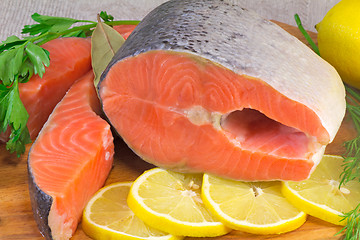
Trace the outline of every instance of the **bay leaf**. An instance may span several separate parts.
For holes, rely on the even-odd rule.
[[[100,80],[101,75],[117,51],[125,41],[123,37],[115,30],[111,27],[104,23],[99,21],[96,27],[93,32],[91,40],[91,47],[92,65],[95,77],[94,80],[94,84],[97,92],[97,86]]]

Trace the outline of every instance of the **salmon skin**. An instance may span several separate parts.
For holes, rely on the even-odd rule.
[[[345,113],[345,92],[343,84],[336,70],[305,45],[277,25],[238,5],[227,1],[202,0],[167,1],[148,14],[134,30],[116,54],[104,72],[98,85],[102,107],[107,117],[118,133],[133,151],[145,160],[158,166],[184,172],[205,172],[229,178],[250,181],[283,180],[304,180],[309,176],[319,162],[327,145],[333,140],[340,126]]]
[[[113,139],[109,124],[98,116],[101,112],[100,104],[93,83],[94,76],[91,71],[76,82],[57,105],[31,147],[28,158],[29,189],[32,207],[35,219],[41,232],[46,239],[69,239],[75,231],[81,217],[83,209],[90,198],[104,183],[112,167],[114,150]]]

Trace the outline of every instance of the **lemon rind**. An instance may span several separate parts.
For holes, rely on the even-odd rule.
[[[220,236],[224,235],[228,233],[232,230],[220,222],[208,222],[208,221],[200,223],[180,221],[166,214],[159,213],[153,210],[146,205],[141,199],[143,199],[137,194],[141,180],[146,178],[151,175],[160,172],[166,172],[166,170],[159,168],[154,168],[144,172],[141,176],[136,179],[131,187],[128,197],[128,205],[135,214],[137,216],[148,225],[159,230],[168,232],[173,235],[181,236],[198,237],[213,237]]]
[[[130,187],[133,182],[128,181],[126,182],[114,183],[106,186],[97,191],[94,195],[89,201],[83,212],[82,224],[82,228],[85,233],[89,236],[95,239],[101,240],[102,239],[115,239],[136,240],[140,239],[151,240],[180,240],[184,238],[181,236],[175,236],[170,234],[162,236],[141,237],[129,234],[124,232],[118,231],[92,221],[89,215],[91,212],[91,207],[96,200],[103,195],[103,193],[107,191],[112,188],[120,186],[126,186]]]
[[[344,218],[340,215],[344,214],[331,208],[325,205],[316,203],[303,197],[299,194],[293,189],[289,186],[288,182],[283,182],[282,185],[282,191],[283,195],[287,198],[289,202],[299,209],[307,213],[307,214],[325,221],[328,222],[338,225],[344,226],[346,225],[346,221],[340,221]]]
[[[255,224],[245,221],[241,220],[237,220],[228,216],[222,211],[217,203],[213,201],[209,193],[210,187],[209,189],[210,184],[208,180],[209,175],[204,174],[203,181],[202,196],[201,196],[206,207],[221,221],[226,225],[233,229],[242,231],[254,234],[259,234],[263,235],[270,234],[279,234],[292,231],[300,227],[305,223],[307,218],[307,214],[303,211],[299,211],[299,214],[287,220],[282,220],[276,223],[272,223],[264,225]],[[207,182],[209,184],[203,184]]]

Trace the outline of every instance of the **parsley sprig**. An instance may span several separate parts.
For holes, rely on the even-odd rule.
[[[347,111],[351,118],[354,124],[355,128],[357,132],[357,137],[348,141],[344,142],[344,144],[346,151],[343,157],[343,170],[340,176],[340,181],[339,188],[343,185],[352,180],[356,180],[360,181],[360,92],[357,90],[345,84],[344,83],[346,91],[346,107]],[[344,237],[343,240],[356,240],[360,239],[360,203],[357,207],[349,212],[342,215],[342,221],[346,221],[346,224],[343,229],[336,234],[340,234],[344,233]],[[295,14],[295,20],[299,29],[315,52],[320,56],[319,50],[316,44],[312,40],[305,29],[303,27],[300,19],[298,15],[299,14]]]
[[[61,37],[85,37],[90,36],[97,23],[96,21],[80,20],[71,18],[48,16],[35,13],[30,17],[37,23],[24,26],[21,33],[28,35],[22,38],[15,36],[11,36],[0,43],[0,133],[5,132],[10,129],[10,136],[5,146],[11,153],[16,152],[18,157],[25,152],[25,145],[31,142],[29,131],[26,126],[29,116],[19,96],[19,84],[27,82],[35,74],[42,77],[50,63],[50,57],[49,52],[41,47],[41,45],[54,39]],[[114,17],[102,11],[99,15],[104,22],[109,25],[132,24],[138,24],[140,21],[114,21]],[[77,23],[79,26],[72,26]]]

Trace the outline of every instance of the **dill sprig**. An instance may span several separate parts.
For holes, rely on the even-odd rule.
[[[352,180],[356,180],[360,181],[360,92],[357,90],[345,84],[344,84],[346,91],[346,108],[354,124],[355,128],[357,132],[357,136],[353,139],[344,142],[344,144],[346,151],[343,157],[343,170],[340,175],[340,181],[339,188],[343,185]],[[360,204],[358,204],[356,208],[352,210],[347,213],[343,213],[342,217],[342,221],[346,221],[345,227],[339,232],[336,234],[344,234],[343,240],[356,240],[360,239]],[[294,15],[298,27],[314,51],[320,56],[320,53],[318,48],[302,25],[301,21],[297,13]]]
[[[346,105],[347,111],[351,118],[354,124],[358,136],[355,138],[345,142],[344,145],[346,149],[344,156],[343,166],[344,170],[341,174],[340,181],[340,186],[345,184],[350,181],[356,179],[360,180],[360,103],[360,95],[359,91],[350,87],[346,85],[345,87],[347,94],[346,98],[347,100]]]
[[[345,227],[337,234],[339,234],[344,232],[344,236],[343,240],[359,240],[360,238],[360,229],[359,225],[360,219],[360,203],[356,208],[347,213],[344,214],[343,217],[342,221],[347,221],[347,223]]]
[[[313,41],[307,32],[304,28],[301,21],[299,16],[297,15],[299,14],[295,14],[294,17],[297,25],[299,29],[307,41],[310,45],[314,52],[318,54],[319,55],[320,55],[318,47]]]
[[[341,178],[340,185],[346,185],[346,183],[357,178],[359,178],[360,174],[360,136],[357,137],[351,140],[345,142],[344,144],[347,151],[344,155],[343,165],[344,171],[340,174]]]
[[[21,39],[16,36],[11,36],[0,43],[0,133],[5,132],[10,129],[10,136],[5,146],[11,153],[16,152],[18,157],[25,152],[25,145],[31,142],[29,131],[26,125],[28,120],[29,116],[19,96],[19,84],[27,82],[35,73],[42,77],[46,69],[50,64],[50,57],[49,52],[41,47],[41,45],[54,39],[61,37],[89,37],[96,26],[97,22],[86,20],[80,20],[71,18],[48,16],[35,13],[30,17],[37,23],[30,25],[25,25],[21,33],[29,35]],[[114,17],[102,11],[99,15],[105,24],[112,25],[138,24],[140,21],[113,21]],[[83,24],[79,26],[72,26],[75,24]]]

